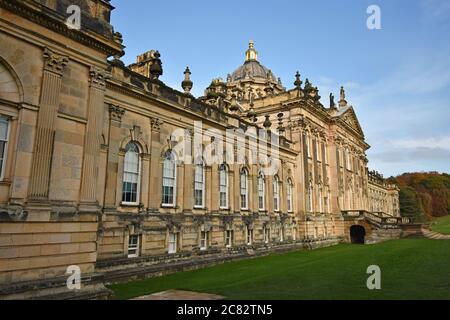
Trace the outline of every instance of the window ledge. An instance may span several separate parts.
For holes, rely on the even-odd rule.
[[[123,201],[120,205],[121,207],[132,208],[139,208],[140,206],[140,204],[128,203],[123,203]]]

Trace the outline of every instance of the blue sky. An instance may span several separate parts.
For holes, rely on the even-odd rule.
[[[179,90],[185,67],[190,66],[194,83],[193,95],[200,97],[213,78],[224,77],[242,64],[249,40],[254,39],[260,62],[281,78],[287,88],[293,88],[294,75],[297,70],[301,72],[303,80],[307,77],[319,88],[324,104],[328,107],[328,96],[331,91],[338,97],[341,84],[346,87],[347,99],[354,107],[366,135],[367,142],[372,146],[368,153],[371,167],[389,176],[412,171],[432,171],[450,172],[450,0],[317,0],[313,1],[287,0],[270,1],[266,0],[182,1],[113,0],[112,4],[117,7],[111,18],[115,29],[123,34],[126,53],[122,60],[127,64],[134,62],[137,55],[152,49],[160,50],[165,73],[160,80]],[[377,4],[381,9],[382,30],[368,30],[366,25],[368,5]]]

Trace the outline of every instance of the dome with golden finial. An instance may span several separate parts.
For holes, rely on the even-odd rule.
[[[229,80],[234,81],[247,80],[252,79],[256,79],[265,80],[276,83],[278,78],[273,74],[271,70],[262,65],[258,60],[258,53],[254,46],[254,42],[251,40],[249,43],[249,47],[245,55],[246,57],[244,65],[240,66],[237,70],[232,73]]]

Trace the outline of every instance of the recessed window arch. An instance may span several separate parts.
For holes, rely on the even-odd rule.
[[[278,177],[279,176],[274,176],[273,183],[273,193],[274,211],[278,212],[279,210],[280,212],[280,181]]]
[[[141,169],[140,156],[140,149],[137,143],[132,141],[128,143],[125,149],[126,151],[124,161],[123,183],[122,194],[122,204],[135,205],[139,204],[140,182]]]
[[[265,200],[266,202],[265,195],[265,177],[262,171],[260,171],[258,177],[258,206],[260,211],[264,211],[265,209]]]
[[[177,171],[176,160],[174,155],[172,151],[168,151],[164,156],[163,166],[162,187],[162,205],[166,207],[174,207],[176,204],[176,198],[177,176]]]
[[[247,210],[248,208],[248,170],[245,168],[241,170],[240,177],[240,190],[241,208],[243,210]]]
[[[292,179],[289,178],[287,182],[287,209],[289,213],[292,213],[293,211],[293,184]]]
[[[205,206],[205,165],[203,160],[201,159],[200,159],[196,161],[194,172],[194,207],[197,208],[204,208]]]
[[[219,168],[219,196],[220,208],[223,209],[228,209],[229,207],[229,187],[228,170],[226,165],[222,164]]]

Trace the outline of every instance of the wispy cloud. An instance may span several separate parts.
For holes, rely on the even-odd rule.
[[[419,139],[404,139],[390,140],[390,144],[394,147],[407,148],[417,149],[421,148],[426,149],[435,149],[450,150],[450,135],[445,137],[434,137]]]
[[[435,51],[423,48],[407,54],[399,65],[388,74],[372,83],[362,84],[351,82],[343,83],[347,91],[347,100],[354,106],[366,133],[366,138],[373,148],[368,151],[372,166],[380,167],[389,174],[397,174],[404,171],[425,170],[437,170],[445,171],[450,169],[450,115],[447,111],[450,107],[449,95],[450,81],[450,45],[441,50]],[[328,95],[323,92],[333,92],[337,95],[341,84],[331,78],[325,76],[318,79],[318,85],[323,97],[322,102],[328,105]]]

